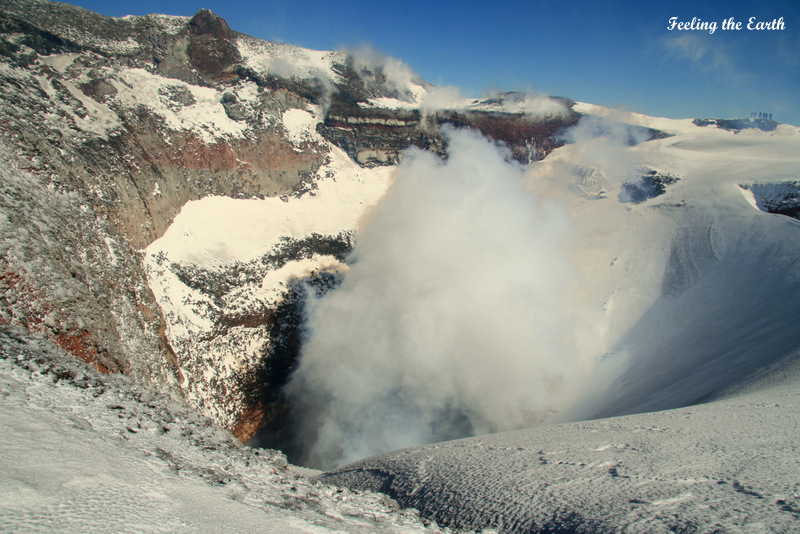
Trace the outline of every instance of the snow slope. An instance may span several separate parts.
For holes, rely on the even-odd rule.
[[[537,428],[455,441],[386,453],[360,461],[321,476],[322,480],[355,488],[382,491],[444,525],[477,530],[489,527],[505,532],[795,532],[800,522],[800,458],[797,453],[800,443],[800,384],[797,357],[772,371],[759,387],[704,404],[673,410]]]
[[[586,411],[571,414],[571,419],[665,409],[697,401],[800,348],[800,315],[797,311],[797,296],[800,289],[800,227],[795,219],[754,209],[745,184],[759,182],[788,191],[800,173],[800,131],[786,124],[771,133],[748,129],[737,133],[716,128],[699,128],[687,122],[654,123],[675,136],[625,148],[619,158],[599,162],[608,180],[608,198],[583,202],[578,222],[592,221],[593,227],[583,242],[581,262],[593,265],[586,276],[598,277],[595,284],[606,320],[600,322],[608,352],[604,362],[619,364],[624,370],[613,383],[586,402]],[[649,169],[677,179],[661,194],[637,204],[626,198],[631,187],[646,188],[636,175],[614,183],[608,168],[622,161],[636,170]],[[584,142],[566,147],[549,165],[561,159],[592,159]]]
[[[5,326],[0,333],[0,451],[0,530],[7,532],[254,532],[264,533],[387,532],[404,533],[438,530],[427,526],[411,511],[402,511],[385,496],[327,487],[311,481],[276,451],[248,449],[206,418],[163,395],[141,388],[120,375],[102,375],[41,339]]]

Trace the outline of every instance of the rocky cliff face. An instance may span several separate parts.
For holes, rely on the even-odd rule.
[[[39,0],[6,0],[0,8],[0,128],[3,192],[0,198],[0,321],[44,333],[67,350],[105,371],[126,373],[140,382],[184,398],[245,440],[281,411],[277,389],[290,371],[299,345],[298,330],[304,289],[296,281],[312,279],[320,290],[330,284],[354,239],[359,215],[385,191],[391,168],[410,145],[442,152],[445,143],[439,127],[445,123],[474,128],[509,146],[513,158],[526,162],[539,159],[561,143],[559,131],[580,119],[566,99],[546,99],[551,111],[535,115],[511,108],[527,97],[512,94],[444,109],[424,108],[417,96],[432,88],[422,82],[404,91],[388,81],[378,65],[370,70],[342,53],[314,51],[262,41],[232,31],[223,19],[204,9],[191,18],[160,16],[108,18],[69,5]],[[236,199],[268,218],[267,230],[250,238],[246,252],[199,250],[191,238],[191,202],[212,198]],[[170,236],[168,230],[183,209],[186,222]]]

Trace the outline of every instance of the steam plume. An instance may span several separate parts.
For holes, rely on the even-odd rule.
[[[503,149],[472,132],[448,130],[448,159],[417,150],[409,152],[397,170],[392,189],[366,220],[340,288],[309,304],[307,331],[301,362],[288,388],[307,447],[304,464],[327,468],[367,455],[399,447],[474,434],[530,426],[571,405],[592,367],[593,358],[574,347],[572,334],[582,322],[575,306],[566,307],[577,277],[564,255],[573,230],[565,207],[555,201],[535,198],[526,188],[522,170]]]
[[[470,131],[447,131],[448,159],[411,150],[398,168],[391,189],[365,221],[341,287],[310,303],[302,359],[288,387],[304,449],[296,461],[325,469],[380,451],[463,436],[532,426],[539,423],[671,408],[713,395],[758,369],[800,350],[800,317],[795,300],[800,288],[797,253],[800,240],[795,221],[750,209],[741,196],[729,161],[683,150],[656,159],[662,165],[692,172],[655,198],[632,204],[623,187],[641,178],[638,168],[665,147],[657,143],[631,147],[647,132],[606,119],[585,118],[569,134],[573,142],[523,170],[502,149]],[[730,141],[727,137],[710,146],[722,152]],[[763,168],[743,158],[750,172]],[[687,137],[683,143],[709,143]]]
[[[419,88],[424,83],[408,64],[397,58],[384,54],[368,44],[363,44],[358,47],[352,48],[345,48],[341,51],[348,56],[356,73],[360,76],[367,88],[373,91],[388,91],[401,99],[411,102],[415,100],[415,88]]]

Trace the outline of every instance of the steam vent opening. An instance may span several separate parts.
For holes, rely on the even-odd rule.
[[[264,405],[268,407],[268,422],[251,438],[244,443],[251,447],[280,450],[286,455],[289,462],[295,465],[304,466],[306,462],[304,452],[306,445],[300,434],[300,424],[284,389],[298,365],[302,350],[306,306],[309,297],[318,298],[335,289],[341,282],[341,277],[330,273],[321,273],[294,282],[275,312],[271,333],[272,344],[254,388]],[[268,388],[264,389],[263,384],[269,384]]]
[[[286,392],[286,388],[299,364],[303,349],[303,341],[308,334],[306,330],[306,311],[309,301],[318,299],[338,288],[342,281],[341,277],[324,273],[319,275],[296,281],[282,303],[276,308],[272,333],[273,344],[259,375],[262,384],[271,384],[268,389],[254,390],[268,409],[268,416],[271,420],[251,438],[244,443],[250,447],[279,450],[285,454],[290,463],[316,470],[330,469],[339,465],[321,461],[313,452],[308,430],[309,424],[325,426],[318,416],[310,412],[302,397],[292,400]],[[443,441],[476,435],[476,431],[466,413],[457,407],[450,406],[438,409],[434,424],[437,429],[437,440]],[[392,391],[387,390],[387,395],[392,395]]]

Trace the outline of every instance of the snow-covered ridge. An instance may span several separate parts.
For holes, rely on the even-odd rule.
[[[634,112],[617,110],[603,106],[587,103],[577,102],[573,108],[577,112],[599,117],[608,118],[624,123],[660,130],[669,133],[688,133],[692,131],[694,127],[692,123],[692,119],[672,119],[649,116]]]
[[[297,77],[302,78],[319,78],[328,83],[336,83],[341,82],[341,78],[332,67],[337,64],[344,64],[347,56],[341,52],[313,50],[291,45],[266,41],[238,33],[236,40],[244,65],[253,68],[257,73],[285,78]]]
[[[144,50],[145,46],[137,38],[137,32],[141,30],[154,31],[172,35],[184,30],[188,17],[160,15],[132,16],[118,18],[106,17],[82,8],[63,3],[58,4],[44,0],[6,0],[4,4],[4,11],[23,20],[33,21],[37,26],[70,43],[106,54],[134,55]]]

